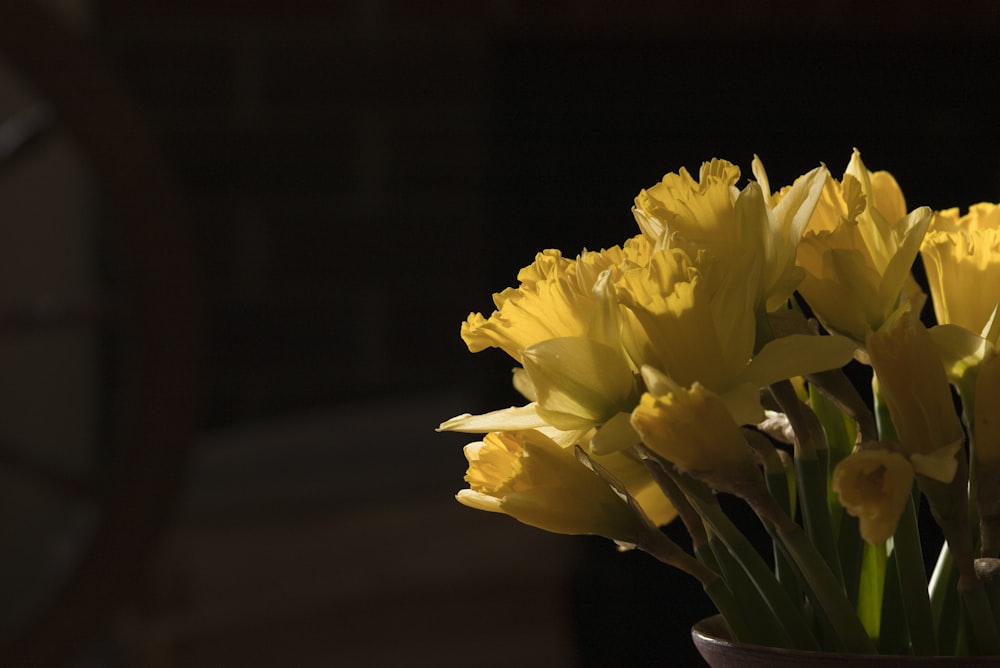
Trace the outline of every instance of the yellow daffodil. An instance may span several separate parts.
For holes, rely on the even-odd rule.
[[[906,311],[896,315],[875,332],[868,334],[866,345],[879,390],[884,399],[901,442],[917,472],[944,482],[950,482],[956,470],[955,454],[964,441],[964,432],[954,408],[947,377],[936,347],[928,331],[912,312]]]
[[[496,309],[488,319],[480,313],[471,313],[462,326],[461,335],[471,351],[476,352],[492,347],[499,347],[520,363],[523,351],[531,345],[554,338],[586,336],[590,328],[595,308],[593,289],[601,273],[606,270],[618,271],[622,269],[645,264],[649,253],[649,244],[641,235],[621,246],[597,252],[584,251],[576,260],[567,259],[557,250],[547,250],[538,254],[534,262],[518,273],[519,287],[506,289],[493,295]]]
[[[572,449],[561,447],[537,431],[491,432],[482,441],[469,444],[464,449],[470,466],[464,480],[470,485],[456,495],[457,500],[470,507],[485,511],[505,513],[526,524],[557,533],[570,534],[595,534],[627,543],[635,543],[640,529],[640,521],[626,503],[608,485],[577,460]]]
[[[728,161],[716,159],[702,164],[697,182],[683,167],[678,173],[667,174],[659,184],[642,191],[636,198],[633,213],[644,234],[656,248],[672,247],[683,248],[693,256],[698,250],[706,250],[730,269],[730,275],[755,271],[762,273],[753,298],[755,306],[774,310],[784,305],[802,277],[801,269],[795,266],[796,246],[819,198],[826,176],[826,169],[820,166],[800,177],[779,196],[772,197],[766,173],[760,160],[754,156],[753,172],[758,182],[749,184],[741,191],[735,187],[740,175],[740,169]]]
[[[967,215],[959,216],[958,208],[935,212],[921,249],[935,313],[938,323],[957,325],[975,333],[982,333],[1000,298],[1000,204],[980,203],[970,207]]]
[[[861,161],[859,152],[855,150],[841,183],[829,177],[815,212],[798,247],[797,261],[806,273],[799,290],[825,327],[861,342],[869,331],[876,330],[905,302],[918,311],[924,297],[909,273],[931,218],[931,211],[924,206],[906,215],[903,196],[894,179],[886,172],[870,172]]]
[[[515,370],[514,385],[533,402],[526,407],[514,407],[482,416],[459,416],[442,425],[440,429],[470,431],[483,427],[503,431],[528,428],[542,429],[561,444],[576,443],[582,435],[592,428],[599,427],[623,412],[630,411],[638,399],[637,374],[622,346],[619,306],[614,293],[608,286],[613,269],[604,269],[595,278],[589,308],[588,336],[560,337],[543,340],[529,346],[520,353],[523,369]],[[620,448],[630,446],[627,435]],[[554,434],[548,429],[554,429],[561,433]]]
[[[921,249],[938,326],[931,329],[932,338],[937,345],[950,380],[955,384],[972,419],[975,458],[981,465],[993,468],[1000,466],[1000,431],[994,413],[1000,399],[1000,373],[997,348],[1000,340],[1000,205],[981,202],[970,207],[967,215],[959,216],[958,208],[935,212]]]
[[[894,534],[900,517],[908,502],[912,491],[914,476],[913,467],[902,454],[883,449],[867,449],[856,451],[838,463],[832,476],[832,487],[840,500],[841,505],[852,515],[859,518],[860,532],[865,541],[871,544],[881,544]]]
[[[677,387],[665,395],[644,394],[632,414],[632,424],[648,448],[686,471],[701,473],[731,470],[744,467],[752,461],[751,451],[724,403],[714,394],[696,381],[690,388]]]

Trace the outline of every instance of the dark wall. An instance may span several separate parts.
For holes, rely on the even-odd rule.
[[[928,8],[910,2],[774,3],[660,3],[653,9],[595,3],[345,1],[323,3],[131,2],[108,0],[96,4],[95,39],[148,115],[188,198],[201,259],[202,297],[209,315],[207,425],[225,426],[253,418],[454,387],[468,388],[470,412],[500,407],[516,400],[506,383],[511,362],[495,350],[471,357],[457,336],[467,312],[491,309],[490,294],[507,286],[538,249],[555,246],[568,254],[615,244],[636,232],[629,208],[637,191],[684,165],[694,172],[704,159],[727,157],[745,169],[759,153],[776,188],[823,161],[839,176],[856,146],[870,168],[893,171],[912,206],[926,204],[938,208],[1000,199],[1000,132],[997,120],[1000,6],[987,1]],[[647,665],[671,655],[676,665],[694,665],[686,628],[708,607],[696,587],[638,554],[616,555],[604,541],[580,541],[583,553],[573,592],[583,663],[610,665]]]

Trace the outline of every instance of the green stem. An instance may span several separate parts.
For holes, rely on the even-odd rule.
[[[854,385],[841,368],[806,376],[812,386],[817,387],[824,398],[837,405],[842,412],[851,419],[855,426],[855,443],[877,440],[877,426],[871,410]]]
[[[754,642],[755,630],[752,623],[753,619],[745,615],[738,599],[731,591],[723,580],[719,578],[704,586],[704,590],[722,615],[728,626],[733,639],[743,642]]]
[[[685,552],[664,534],[658,530],[652,529],[641,535],[639,547],[663,563],[678,568],[699,580],[703,588],[726,621],[735,639],[749,642],[758,637],[758,616],[747,613],[747,602],[735,596],[725,581],[712,569],[704,563]]]
[[[959,616],[957,589],[958,574],[954,566],[952,554],[946,542],[942,546],[928,586],[930,602],[938,640],[939,647],[946,651],[956,647],[959,626],[958,622]]]
[[[832,469],[843,459],[850,455],[857,443],[876,440],[877,435],[874,417],[857,390],[842,371],[838,369],[809,376],[809,403],[820,422],[826,435],[828,458],[828,469]],[[836,494],[828,490],[827,504],[831,522],[837,543],[837,549],[845,589],[851,602],[857,606],[861,575],[861,567],[864,550],[864,542],[861,538],[858,519],[845,512]]]
[[[838,549],[844,580],[844,587],[850,601],[857,606],[859,602],[863,566],[866,544],[860,536],[860,524],[857,518],[845,512],[841,511],[842,516],[839,523],[838,539]]]
[[[908,628],[908,634],[915,654],[920,655],[932,656],[938,653],[933,613],[928,595],[928,587],[913,499],[912,495],[900,518],[893,540],[901,598],[903,602],[904,620]]]
[[[836,632],[845,650],[854,653],[874,653],[875,649],[844,592],[841,584],[829,570],[816,548],[802,529],[796,526],[791,532],[781,530],[777,531],[777,535],[806,580],[815,597],[816,602],[823,610]]]
[[[760,494],[746,499],[787,551],[792,561],[797,567],[812,593],[814,600],[829,621],[845,651],[853,653],[874,653],[875,649],[859,619],[856,611],[845,594],[842,582],[838,580],[827,566],[826,562],[807,534],[793,521],[784,514],[769,494]]]
[[[871,639],[880,639],[881,631],[882,612],[884,603],[884,591],[886,582],[887,552],[885,544],[875,545],[864,543],[862,559],[863,567],[860,574],[856,604],[859,618]]]
[[[792,498],[794,494],[794,484],[790,482],[790,469],[786,469],[776,449],[768,438],[758,432],[751,430],[743,430],[748,442],[761,456],[764,464],[765,482],[768,490],[785,513],[792,516]],[[793,601],[802,600],[802,593],[793,567],[777,544],[772,541],[772,549],[775,573],[779,581],[786,590]]]
[[[828,497],[829,476],[826,464],[828,453],[824,432],[816,415],[799,400],[790,382],[782,381],[771,386],[771,392],[791,423],[796,439],[795,463],[802,517],[809,537],[839,583],[843,586],[844,579],[829,512]]]
[[[912,647],[906,623],[898,623],[906,615],[900,589],[897,554],[894,549],[887,557],[883,571],[884,577],[884,586],[882,594],[880,632],[878,643],[879,652],[885,654],[912,655]]]
[[[790,646],[797,649],[816,650],[820,649],[815,637],[805,622],[802,609],[793,602],[754,547],[724,513],[709,491],[707,495],[695,487],[694,482],[679,479],[678,483],[702,517],[751,579],[775,617],[781,624],[790,641]]]
[[[706,551],[712,555],[712,559],[736,600],[734,605],[738,610],[740,628],[731,628],[738,640],[764,646],[777,647],[785,647],[791,639],[782,633],[783,627],[759,592],[754,583],[742,566],[719,539],[713,535],[709,542],[710,549]]]

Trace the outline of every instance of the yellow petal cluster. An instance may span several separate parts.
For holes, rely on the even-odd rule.
[[[980,203],[970,207],[967,215],[961,216],[956,208],[935,212],[921,250],[937,322],[957,325],[977,334],[983,332],[1000,298],[1000,204]]]
[[[560,446],[536,430],[515,432],[494,432],[486,435],[482,441],[468,444],[464,449],[469,466],[465,479],[470,487],[459,492],[455,498],[463,504],[477,509],[507,514],[526,524],[557,533],[570,534],[594,534],[633,544],[639,532],[639,521],[627,504],[604,482],[576,459],[572,450]]]
[[[931,217],[931,211],[925,206],[906,214],[904,196],[890,173],[868,171],[856,149],[841,181],[828,177],[814,214],[798,247],[797,263],[806,273],[798,289],[826,328],[862,342],[869,331],[877,330],[897,309],[906,303],[919,312],[923,297],[910,272]]]
[[[852,515],[859,518],[860,531],[864,540],[872,544],[882,544],[895,533],[896,527],[912,491],[914,476],[913,468],[903,455],[883,449],[858,450],[839,462],[835,468],[832,480],[832,486],[842,506]]]

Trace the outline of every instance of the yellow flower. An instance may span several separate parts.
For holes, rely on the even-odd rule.
[[[906,215],[903,196],[894,179],[886,172],[870,172],[861,161],[859,152],[855,150],[842,181],[828,178],[815,212],[798,247],[797,263],[806,271],[799,290],[824,326],[861,342],[869,331],[876,330],[903,304],[908,303],[918,312],[924,298],[909,273],[930,220],[931,212],[924,206]]]
[[[457,500],[467,506],[485,511],[505,513],[526,524],[557,533],[570,534],[595,534],[626,543],[635,543],[640,529],[640,520],[623,500],[602,480],[577,460],[572,449],[561,447],[537,431],[495,432],[486,435],[483,441],[468,444],[464,450],[470,466],[464,480],[470,485],[456,495]]]
[[[832,486],[839,498],[842,506],[852,515],[859,518],[860,531],[864,540],[871,544],[881,544],[894,534],[900,517],[910,497],[914,478],[913,468],[903,455],[887,450],[869,449],[856,451],[838,463],[833,473]]]
[[[667,174],[659,184],[642,191],[636,198],[633,213],[644,234],[656,248],[683,248],[693,257],[700,250],[706,250],[720,261],[732,276],[754,271],[762,272],[753,297],[754,306],[774,310],[783,306],[801,279],[803,273],[795,265],[796,246],[819,198],[826,175],[825,168],[819,167],[800,177],[779,196],[772,197],[766,173],[760,160],[755,155],[752,166],[757,182],[748,184],[741,192],[736,186],[741,170],[728,161],[715,159],[702,164],[697,182],[684,167],[677,173]]]
[[[928,331],[912,312],[906,311],[896,315],[881,328],[867,337],[866,345],[880,393],[884,398],[901,443],[917,472],[947,482],[953,478],[955,471],[954,455],[964,440],[964,432],[955,410],[947,377],[937,349]]]
[[[959,217],[958,208],[935,212],[921,249],[937,321],[941,324],[955,324],[975,333],[982,333],[1000,297],[1000,204],[980,203],[970,207],[967,215]]]
[[[997,356],[1000,343],[1000,316],[998,312],[1000,296],[1000,204],[980,203],[970,207],[967,215],[959,216],[958,208],[935,212],[921,249],[938,325],[931,330],[951,381],[955,384],[967,408],[971,408],[976,461],[990,467],[1000,466],[1000,425],[995,417],[995,408],[1000,402],[1000,361]]]
[[[472,353],[498,346],[519,362],[524,350],[534,344],[553,338],[587,336],[596,307],[592,290],[602,271],[610,268],[613,272],[646,263],[650,245],[640,235],[619,247],[593,252],[585,251],[575,260],[565,259],[558,250],[546,250],[538,254],[534,262],[518,273],[519,287],[506,289],[493,295],[496,309],[488,319],[480,313],[471,313],[462,326],[461,335]]]
[[[725,471],[746,466],[751,460],[751,451],[724,403],[714,394],[697,382],[689,388],[677,387],[667,394],[657,395],[646,392],[632,414],[632,424],[648,448],[676,465],[683,470],[698,473]]]

